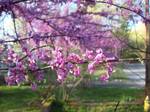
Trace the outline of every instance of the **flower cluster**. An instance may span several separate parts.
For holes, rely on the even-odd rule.
[[[44,75],[43,72],[38,70],[39,69],[35,59],[30,55],[28,57],[26,61],[27,62],[20,60],[20,58],[17,54],[13,49],[9,49],[8,52],[8,59],[7,64],[8,62],[9,68],[8,77],[6,77],[6,81],[8,82],[8,86],[9,85],[19,84],[26,81],[27,80],[26,77],[30,72],[34,75],[32,76],[37,82],[38,80],[38,82],[43,80],[44,79]]]
[[[82,61],[82,60],[78,54],[72,53],[67,56],[65,56],[62,49],[61,48],[57,48],[53,53],[53,61],[51,61],[50,65],[52,69],[56,71],[57,75],[57,79],[59,82],[63,82],[69,73],[70,73],[77,77],[78,76],[80,75],[80,68],[77,64],[81,63]]]
[[[88,65],[88,70],[91,75],[94,71],[95,71],[97,66],[103,62],[105,57],[102,51],[102,49],[97,49],[95,53],[93,52],[95,51],[86,51],[85,56],[85,57],[91,61]]]
[[[9,85],[17,83],[18,84],[19,84],[25,81],[25,77],[26,73],[24,67],[22,63],[18,63],[17,62],[16,67],[10,68],[10,73],[8,79],[9,80],[8,83]]]
[[[25,67],[23,63],[18,61],[19,60],[19,56],[17,55],[13,49],[9,49],[8,52],[8,58],[9,72],[8,77],[6,77],[6,80],[10,86],[11,85],[18,84],[25,81],[25,77],[26,73],[25,71]]]
[[[100,80],[105,81],[107,81],[112,73],[113,71],[113,65],[112,64],[107,62],[107,58],[104,54],[102,49],[97,49],[95,53],[93,52],[95,51],[88,51],[84,54],[87,54],[84,56],[88,57],[86,58],[90,60],[90,63],[88,65],[88,70],[90,74],[93,74],[97,67],[102,64],[106,66],[106,71],[108,71],[104,74],[100,75]]]
[[[65,53],[63,48],[59,47],[56,47],[54,50],[53,48],[51,54],[47,53],[47,50],[38,50],[38,52],[32,53],[25,53],[27,57],[27,58],[24,62],[23,60],[19,61],[19,56],[12,50],[14,49],[9,49],[8,54],[8,62],[15,64],[13,66],[11,65],[9,69],[10,71],[10,73],[7,79],[9,85],[14,84],[18,84],[25,81],[26,79],[26,77],[25,77],[28,73],[32,74],[32,80],[35,79],[35,80],[32,85],[34,86],[36,82],[39,82],[43,80],[44,78],[44,74],[40,69],[38,64],[39,58],[42,63],[44,63],[50,65],[51,69],[55,71],[56,71],[57,79],[57,81],[61,83],[66,79],[69,74],[71,74],[76,77],[79,77],[81,73],[81,70],[80,65],[85,63],[89,63],[87,68],[89,73],[92,75],[99,65],[105,65],[107,70],[107,73],[101,76],[100,79],[104,81],[109,79],[109,77],[112,73],[113,69],[113,67],[111,63],[107,63],[107,58],[104,54],[103,50],[100,48],[94,51],[95,50],[86,50],[81,56],[81,53]],[[50,55],[50,57],[48,56],[46,55]]]

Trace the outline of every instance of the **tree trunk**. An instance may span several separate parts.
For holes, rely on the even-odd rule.
[[[144,106],[144,107],[145,112],[150,112],[149,104],[150,92],[150,59],[149,61],[150,57],[150,23],[148,22],[145,23],[146,29],[146,50],[145,59],[146,57],[145,66],[145,71],[146,69],[145,74],[145,95],[147,101],[148,99],[148,101]],[[145,0],[145,6],[146,4],[145,9],[146,17],[149,17],[149,0]],[[145,107],[146,105],[147,107]],[[145,109],[146,108],[146,111]]]
[[[146,94],[146,95],[150,96],[150,59],[149,61],[150,57],[150,52],[149,54],[150,50],[150,24],[148,23],[146,23],[146,56],[145,54],[146,58],[145,65],[146,73],[145,71],[146,76],[145,79],[146,77],[145,82],[145,86],[146,92],[145,90]]]
[[[149,54],[150,50],[150,24],[148,23],[146,23],[146,50],[145,59],[146,57],[145,66],[145,71],[146,69],[145,74],[145,96],[147,99],[149,104],[150,92],[150,52]],[[149,107],[144,111],[146,112],[150,112],[150,108]],[[144,107],[145,109],[145,104]]]

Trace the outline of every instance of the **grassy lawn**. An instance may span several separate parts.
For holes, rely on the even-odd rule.
[[[28,103],[38,98],[38,94],[36,92],[30,91],[32,90],[28,87],[11,87],[1,86],[0,89],[0,112],[39,112],[38,108],[36,107],[29,106],[31,105]]]
[[[123,101],[128,100],[132,101],[130,100],[137,100],[135,99],[139,98],[140,94],[141,96],[144,90],[140,89],[130,88],[116,88],[112,87],[114,88],[110,87],[106,88],[92,87],[94,88],[79,88],[75,90],[74,89],[74,94],[72,95],[72,99],[79,99],[81,101],[87,100],[86,101],[92,100],[96,102],[114,102],[122,100]]]
[[[72,101],[76,101],[77,105],[73,106],[66,106],[68,112],[113,112],[116,104],[118,101],[122,101],[119,103],[121,103],[118,107],[118,111],[116,112],[142,112],[143,108],[141,103],[141,105],[127,105],[121,106],[122,103],[127,102],[137,102],[138,99],[141,99],[141,97],[143,94],[144,89],[138,89],[128,88],[130,89],[122,88],[100,88],[96,87],[94,88],[79,88],[74,90],[72,95],[70,99]],[[38,93],[33,91],[28,87],[11,87],[1,86],[0,89],[0,112],[40,112],[39,108],[37,107],[31,106],[29,102],[39,98]],[[93,104],[95,103],[90,103],[90,107],[88,104],[88,106],[84,103],[82,103],[86,101],[95,102],[100,103],[95,105]],[[110,105],[110,104],[114,104],[115,105]]]
[[[115,112],[143,112],[142,98],[143,92],[145,90],[141,89],[137,89],[131,88],[130,89],[126,88],[100,88],[96,87],[94,88],[78,88],[78,89],[74,91],[74,93],[72,97],[72,100],[76,100],[78,101],[77,106],[70,107],[69,109],[70,111],[68,112],[114,112],[114,110],[118,101],[120,102],[118,108],[119,109]],[[135,104],[137,103],[140,102],[140,104],[138,105],[133,105],[135,102]],[[92,103],[90,104],[87,102],[94,102],[92,105]]]

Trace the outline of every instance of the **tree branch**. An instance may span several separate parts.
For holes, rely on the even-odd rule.
[[[140,14],[132,9],[131,9],[127,7],[122,6],[115,4],[103,1],[95,1],[98,3],[106,4],[117,7],[121,9],[124,9],[134,13],[140,16],[141,17],[145,20],[149,21],[150,23],[150,20],[146,18],[146,17],[141,14]]]

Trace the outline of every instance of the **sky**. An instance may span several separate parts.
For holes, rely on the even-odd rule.
[[[5,15],[7,14],[3,13],[2,14],[0,17],[0,38],[4,38],[5,36],[4,37],[4,32],[3,31],[5,31],[5,32],[11,34],[9,35],[13,35],[14,34],[14,30],[13,23],[12,19],[10,15]]]
[[[133,26],[131,30],[132,33],[133,31],[133,34],[136,34],[135,31],[138,32],[138,35],[144,38],[146,38],[146,28],[144,23],[143,22],[139,22]]]

